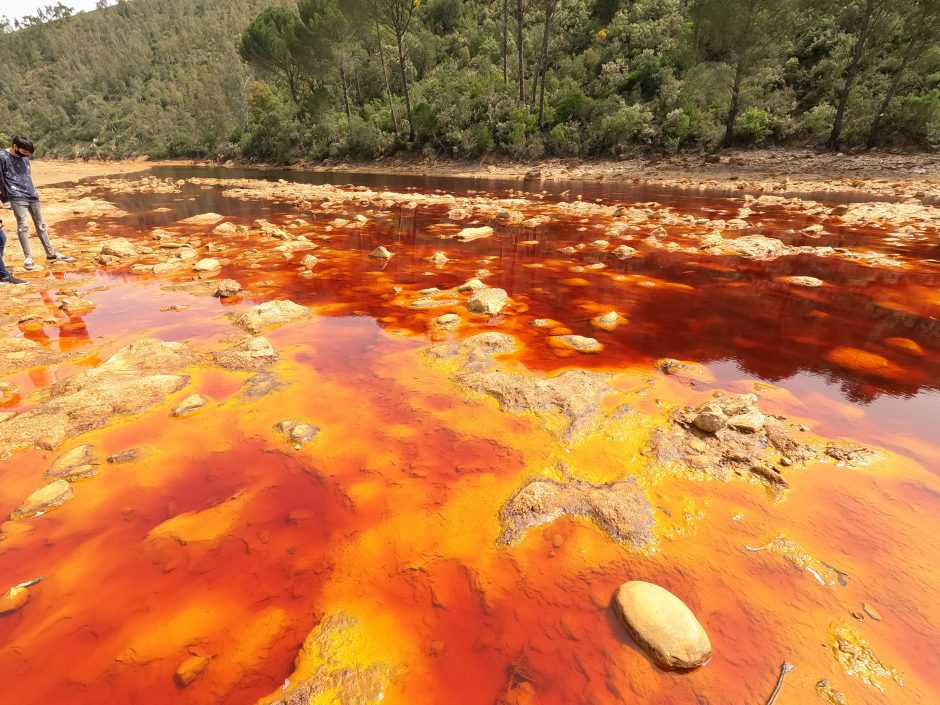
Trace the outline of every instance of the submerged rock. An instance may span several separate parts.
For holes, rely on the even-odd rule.
[[[608,332],[616,329],[620,321],[620,315],[615,311],[611,311],[607,313],[597,316],[592,319],[592,323],[595,327]]]
[[[603,351],[603,345],[595,339],[577,335],[549,336],[549,344],[554,348],[574,351],[586,353],[597,353]]]
[[[500,542],[512,545],[518,544],[531,528],[546,524],[564,515],[589,519],[613,539],[637,549],[651,542],[654,523],[651,506],[644,493],[632,478],[610,484],[594,485],[581,479],[563,482],[545,478],[531,481],[517,491],[500,510],[500,520],[503,527]]]
[[[57,457],[46,471],[45,476],[49,478],[72,480],[89,478],[96,474],[96,466],[99,462],[92,452],[92,446],[87,444],[78,446]]]
[[[464,228],[456,234],[455,239],[461,242],[468,242],[492,236],[494,231],[492,227],[486,226],[480,227],[472,227]]]
[[[172,416],[177,417],[181,417],[191,415],[195,413],[207,405],[210,400],[201,394],[193,394],[188,397],[178,404],[172,411]]]
[[[798,286],[809,287],[818,287],[823,286],[824,282],[817,278],[809,276],[785,276],[777,278],[778,281]]]
[[[58,479],[53,482],[35,491],[15,510],[10,515],[11,520],[37,517],[63,504],[70,499],[74,494],[70,484],[65,479]]]
[[[110,455],[107,459],[108,464],[120,464],[137,461],[142,457],[143,451],[139,448],[133,448]]]
[[[287,437],[290,441],[299,446],[304,445],[314,440],[321,430],[318,426],[302,422],[296,419],[289,419],[278,423],[273,427]]]
[[[341,703],[345,705],[378,705],[382,700],[398,669],[389,663],[389,658],[381,650],[383,641],[368,633],[368,625],[346,612],[339,611],[328,613],[306,639],[296,659],[294,671],[276,692],[260,700],[256,705],[313,705],[321,703]]]
[[[9,614],[22,608],[30,600],[30,594],[28,588],[22,585],[17,585],[8,589],[6,593],[0,596],[0,615]]]
[[[660,666],[671,669],[688,669],[697,667],[708,661],[712,653],[710,641],[704,629],[690,609],[677,597],[662,587],[643,581],[630,581],[620,586],[614,597],[614,608],[626,629],[641,648]]]
[[[855,628],[844,625],[837,625],[831,629],[829,642],[834,656],[847,675],[853,675],[858,677],[865,683],[876,688],[883,693],[882,679],[889,679],[902,686],[904,682],[903,678],[897,670],[884,664],[871,648],[869,644]]]
[[[201,655],[192,655],[181,663],[174,674],[174,682],[181,688],[185,688],[198,678],[203,672],[211,660],[211,656]]]
[[[289,300],[274,300],[252,307],[242,314],[234,316],[233,321],[237,326],[241,327],[250,333],[259,334],[262,329],[282,325],[309,317],[310,313],[308,309]]]

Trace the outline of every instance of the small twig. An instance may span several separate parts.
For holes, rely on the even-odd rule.
[[[773,691],[766,702],[766,705],[773,705],[781,689],[786,674],[793,670],[796,667],[788,662],[783,662],[781,666],[781,671]]]
[[[39,576],[39,577],[26,581],[13,587],[22,588],[27,588],[37,584],[43,580],[45,576]]]

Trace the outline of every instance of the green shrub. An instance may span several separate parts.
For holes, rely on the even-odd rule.
[[[607,149],[612,153],[619,156],[625,155],[639,146],[647,146],[655,133],[655,122],[651,111],[643,105],[635,104],[633,105],[624,105],[604,118],[602,122],[602,140]]]
[[[775,120],[773,116],[767,111],[751,106],[738,116],[734,124],[735,134],[741,142],[748,144],[762,144],[773,130]]]

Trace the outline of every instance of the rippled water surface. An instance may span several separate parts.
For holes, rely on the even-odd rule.
[[[169,280],[103,267],[80,282],[82,295],[97,307],[86,315],[68,315],[57,310],[59,291],[77,276],[52,274],[38,299],[63,323],[51,327],[33,321],[3,331],[76,356],[59,365],[33,368],[3,378],[19,390],[1,408],[21,412],[38,402],[28,395],[78,370],[97,364],[123,345],[141,336],[186,341],[201,350],[232,340],[233,328],[224,313],[280,297],[311,307],[312,319],[265,333],[282,357],[276,369],[285,386],[258,402],[238,396],[246,373],[217,369],[192,369],[190,386],[153,410],[70,441],[92,444],[102,457],[135,446],[148,450],[139,463],[101,467],[97,477],[75,485],[75,499],[47,516],[2,525],[0,587],[44,575],[25,608],[0,619],[0,703],[253,703],[278,689],[290,675],[299,646],[324,615],[342,608],[372,626],[372,637],[403,663],[386,691],[384,701],[397,703],[764,703],[785,660],[797,665],[778,703],[822,703],[815,684],[825,679],[846,694],[847,703],[932,703],[940,700],[940,572],[931,545],[940,537],[940,242],[935,224],[926,238],[892,241],[893,228],[843,226],[829,219],[824,242],[803,230],[818,218],[780,205],[750,205],[761,232],[792,244],[865,249],[899,257],[902,267],[873,266],[841,257],[787,256],[767,261],[645,246],[658,222],[640,223],[630,243],[640,254],[622,261],[608,252],[619,240],[606,235],[610,221],[554,214],[552,222],[532,228],[470,216],[494,236],[464,244],[440,237],[447,206],[379,208],[369,203],[342,213],[287,201],[223,196],[223,186],[188,182],[175,192],[95,194],[112,201],[125,213],[98,220],[98,231],[153,247],[152,228],[164,228],[178,240],[213,244],[211,255],[224,261],[218,277],[237,279],[250,292],[236,303],[170,284]],[[632,405],[656,419],[667,406],[700,403],[714,390],[757,391],[762,409],[809,425],[816,434],[885,449],[885,459],[861,470],[814,463],[790,476],[792,489],[776,499],[759,482],[649,480],[643,428],[569,444],[542,427],[537,417],[501,412],[492,399],[469,395],[423,359],[429,319],[452,310],[465,318],[458,338],[489,330],[513,333],[521,349],[501,361],[511,370],[542,376],[573,367],[618,373],[618,389],[634,395]],[[643,480],[657,520],[657,550],[637,554],[612,541],[589,522],[562,518],[532,531],[518,547],[499,546],[498,508],[529,478],[563,463],[592,483],[635,475]],[[636,578],[664,585],[692,607],[712,639],[714,659],[691,673],[662,672],[635,647],[607,605],[618,584]],[[498,182],[328,176],[336,185],[528,199],[527,216],[579,197],[607,205],[655,204],[697,218],[735,218],[743,204],[741,196],[566,183],[541,194]],[[462,303],[421,311],[409,307],[421,288],[448,290],[488,269],[487,284],[505,289],[512,298],[505,314],[491,319],[466,317]],[[210,226],[181,225],[179,219],[212,211],[249,227],[259,217],[318,243],[313,277],[303,277],[298,263],[305,252],[288,259],[251,230],[214,236]],[[884,693],[842,670],[829,647],[831,629],[849,623],[887,665],[899,669],[905,686],[882,678]],[[0,509],[6,514],[38,486],[55,452],[20,450],[0,470]],[[746,551],[783,532],[848,577],[831,585],[767,552]],[[556,320],[555,329],[596,338],[603,352],[582,356],[553,348],[533,319]],[[323,430],[315,443],[294,452],[271,426],[285,418],[309,419]],[[169,178],[323,178],[222,170],[156,170]],[[173,680],[174,671],[191,654],[213,657],[202,676],[183,690]],[[704,364],[706,374],[694,379],[663,375],[655,365],[663,357]],[[198,415],[178,420],[168,410],[193,391],[213,401]],[[615,309],[624,320],[613,332],[598,331],[591,319]],[[76,238],[89,230],[85,218],[63,221],[57,235]],[[694,242],[696,226],[666,228],[680,247]],[[795,287],[780,278],[795,275],[819,277],[821,288]],[[881,619],[853,619],[863,603],[876,607]],[[386,262],[366,256],[381,244],[396,255]],[[361,228],[333,224],[361,213],[369,219]],[[611,248],[585,246],[568,255],[558,249],[609,239]],[[451,260],[441,267],[427,261],[438,250]],[[173,284],[187,284],[190,271],[173,275]]]

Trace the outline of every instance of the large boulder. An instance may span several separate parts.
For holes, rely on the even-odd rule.
[[[138,254],[135,248],[126,238],[120,237],[111,239],[103,245],[100,250],[100,254],[114,257],[123,258],[134,257]]]
[[[691,669],[706,663],[712,654],[710,641],[704,629],[690,609],[677,597],[662,587],[643,581],[630,581],[620,586],[614,597],[614,607],[626,629],[641,648],[660,666],[671,669]]]
[[[488,288],[479,290],[472,294],[467,303],[467,310],[472,313],[493,316],[498,314],[506,305],[508,301],[508,296],[505,290],[497,288]]]

